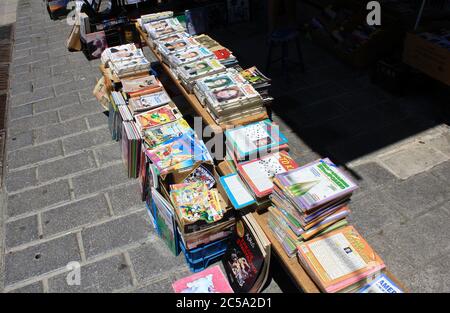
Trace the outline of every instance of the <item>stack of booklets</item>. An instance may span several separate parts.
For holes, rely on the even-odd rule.
[[[159,12],[148,14],[142,15],[138,20],[139,25],[144,29],[144,25],[148,23],[156,21],[173,17],[173,11],[161,11],[163,12]]]
[[[177,68],[178,77],[183,85],[189,92],[193,91],[197,80],[201,78],[213,75],[225,71],[226,69],[217,59],[211,58],[201,60],[186,64]]]
[[[273,205],[269,210],[269,225],[274,234],[282,244],[288,256],[293,256],[299,243],[347,225],[346,218],[350,212],[348,205],[353,192],[357,187],[337,166],[328,159],[321,159],[304,166],[276,175],[274,180],[275,186],[271,198]]]
[[[357,231],[351,226],[347,226],[300,244],[298,250],[298,259],[301,265],[323,292],[331,293],[342,292],[355,292],[377,277],[385,267],[384,262]]]
[[[136,47],[134,44],[124,44],[126,45],[117,46],[105,49],[102,53],[101,58],[102,64],[110,68],[115,75],[120,78],[125,76],[141,74],[149,71],[150,67],[150,63],[145,57],[141,49]]]
[[[163,105],[170,104],[171,100],[169,96],[164,89],[161,91],[145,95],[138,97],[130,98],[128,106],[131,113],[134,115],[141,112],[147,111],[151,109],[157,108]]]
[[[124,121],[122,125],[122,134],[121,139],[122,157],[128,171],[128,176],[131,178],[137,178],[139,171],[139,163],[141,151],[141,138],[140,134],[133,121]]]
[[[140,76],[127,78],[121,78],[122,90],[125,94],[126,93],[129,98],[133,97],[137,97],[162,91],[163,87],[161,83],[155,76],[151,75]]]
[[[183,278],[173,283],[172,286],[175,293],[234,293],[226,277],[222,271],[219,265],[215,265],[198,273]]]
[[[206,48],[202,46],[194,46],[185,50],[179,51],[169,55],[167,60],[170,66],[175,69],[183,65],[207,58],[213,58],[214,54]]]
[[[287,138],[279,131],[279,126],[268,119],[246,125],[233,128],[225,131],[227,156],[226,157],[230,164],[236,169],[239,164],[243,162],[257,159],[272,153],[289,149]]]
[[[147,32],[151,39],[155,40],[163,36],[178,32],[184,32],[185,28],[180,22],[177,18],[168,18],[164,19],[150,22],[144,24],[145,31]]]
[[[226,252],[222,261],[229,281],[231,286],[236,293],[257,293],[261,291],[267,279],[268,275],[270,262],[271,246],[270,242],[251,213],[241,217],[236,224],[236,231],[233,239]]]
[[[155,41],[156,47],[161,54],[167,60],[169,55],[183,51],[200,45],[199,44],[193,37],[184,37],[179,39],[171,40],[170,41],[171,37],[167,37],[163,40],[159,40]]]
[[[175,32],[177,33],[172,33],[162,36],[159,38],[150,42],[153,44],[153,47],[159,49],[160,46],[166,44],[166,43],[170,43],[185,39],[190,38],[190,35],[188,33],[184,32]]]
[[[199,99],[205,106],[217,123],[229,122],[265,112],[262,98],[258,92],[238,73],[232,69],[228,69],[227,72],[209,76],[198,80],[193,90]]]
[[[232,67],[238,63],[237,59],[230,50],[226,48],[221,45],[216,41],[206,34],[202,34],[194,37],[201,45],[207,48],[214,53],[215,57],[226,67]]]
[[[269,89],[271,85],[271,79],[266,76],[255,66],[252,67],[241,71],[240,70],[240,74],[259,92],[263,99],[264,104],[268,104],[272,102],[273,98],[269,94]]]
[[[212,162],[212,158],[208,150],[202,140],[199,140],[193,131],[188,131],[180,136],[169,140],[162,144],[152,149],[147,149],[145,152],[154,165],[156,166],[161,174],[167,174],[175,171],[180,172],[186,171],[191,169],[201,162]]]

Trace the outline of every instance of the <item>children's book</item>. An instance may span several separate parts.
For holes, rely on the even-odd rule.
[[[203,165],[199,165],[191,174],[184,179],[183,183],[189,184],[191,183],[200,182],[205,183],[209,190],[210,189],[214,187],[216,183],[216,181],[213,174],[204,166]]]
[[[220,181],[224,189],[234,208],[238,210],[249,206],[257,202],[255,200],[253,197],[244,185],[237,173],[236,173],[220,177]]]
[[[180,218],[181,222],[193,223],[199,220],[202,220],[208,223],[213,223],[222,219],[224,215],[225,211],[220,202],[217,189],[208,189],[207,185],[201,182],[196,182],[196,183],[171,185],[170,198]]]
[[[387,275],[383,273],[371,282],[359,290],[358,293],[403,293],[403,292]]]
[[[177,293],[234,293],[230,286],[226,277],[223,273],[219,265],[215,265],[200,272],[190,276],[181,279],[174,282],[172,286],[176,294]]]
[[[157,146],[165,143],[172,139],[177,138],[188,132],[188,131],[192,130],[188,123],[182,118],[181,118],[173,122],[168,123],[158,127],[150,129],[146,129],[143,131],[143,135],[145,142],[148,146],[151,149]]]
[[[159,146],[150,150],[145,150],[151,160],[157,167],[161,174],[166,174],[175,170],[184,170],[193,167],[197,162],[210,161],[211,157],[206,147],[203,142],[197,139],[194,133],[190,131]]]
[[[168,123],[172,122],[182,117],[182,115],[179,111],[177,106],[168,104],[170,105],[165,105],[161,107],[147,111],[143,113],[135,115],[136,123],[141,131],[155,127],[161,126]]]
[[[238,165],[238,171],[257,197],[262,198],[272,193],[273,187],[273,179],[276,175],[299,167],[297,164],[286,151],[280,151],[278,152],[272,153],[255,160],[249,161]]]

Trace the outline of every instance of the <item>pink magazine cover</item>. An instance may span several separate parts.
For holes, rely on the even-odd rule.
[[[219,265],[216,265],[207,269],[190,276],[181,279],[173,283],[172,286],[176,294],[177,293],[233,293],[233,291],[229,284],[228,280],[223,273]]]

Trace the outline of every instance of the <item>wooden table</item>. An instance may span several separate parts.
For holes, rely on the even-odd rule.
[[[164,63],[162,57],[158,51],[154,49],[152,44],[149,39],[147,33],[144,32],[138,23],[136,23],[136,27],[142,39],[150,49],[154,53],[161,65],[164,71],[171,79],[195,111],[212,130],[216,134],[218,134],[229,128],[232,128],[239,125],[245,125],[250,123],[259,121],[268,118],[267,112],[256,114],[251,116],[236,120],[230,122],[225,124],[218,124],[200,102],[194,94],[188,92],[183,86],[178,79],[173,73],[170,69],[168,65]]]
[[[273,254],[278,258],[288,274],[297,286],[306,293],[317,293],[321,292],[317,285],[314,282],[299,263],[296,257],[289,258],[279,241],[275,237],[269,227],[267,222],[268,212],[260,213],[254,212],[252,213],[269,240],[271,242]],[[218,168],[221,174],[224,175],[232,174],[234,171],[226,161],[219,163]],[[386,270],[386,275],[394,282],[405,292],[407,292],[407,290],[390,271]]]

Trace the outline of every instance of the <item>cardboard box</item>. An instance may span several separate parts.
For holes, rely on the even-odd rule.
[[[403,55],[403,62],[416,69],[421,71],[431,77],[449,86],[450,86],[450,50],[438,46],[414,33],[408,33],[406,37]]]

